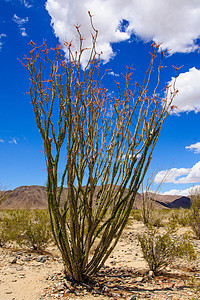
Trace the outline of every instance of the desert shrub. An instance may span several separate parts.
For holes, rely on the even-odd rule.
[[[21,228],[23,227],[22,222],[24,218],[22,218],[23,213],[18,210],[8,210],[3,212],[0,223],[0,236],[1,246],[5,245],[7,242],[11,242],[16,241],[18,244],[20,240],[22,232]]]
[[[10,211],[5,211],[1,218],[0,227],[0,245],[3,246],[8,242],[12,242],[14,241],[21,246],[25,246],[32,249],[37,250],[43,250],[51,240],[52,235],[51,234],[50,223],[49,216],[47,211],[31,210],[12,210]]]
[[[0,222],[0,247],[6,246],[4,245],[11,240],[11,233],[10,229],[12,229],[8,225],[5,219],[3,218],[5,217],[1,217]]]
[[[25,220],[23,222],[25,225],[21,241],[19,241],[21,245],[24,245],[35,250],[41,250],[45,249],[52,239],[52,237],[50,225],[49,215],[47,211],[34,210],[32,211],[27,211],[25,216]]]
[[[190,224],[193,230],[196,235],[197,238],[200,239],[200,210],[199,212],[200,204],[200,191],[199,189],[195,189],[192,193],[191,197],[190,195],[191,201],[191,211]]]
[[[142,193],[142,206],[140,210],[139,210],[141,217],[142,222],[148,227],[153,227],[151,226],[160,227],[164,226],[163,223],[162,219],[163,215],[162,211],[155,208],[155,206],[152,193],[150,193],[147,191],[146,191]]]
[[[190,226],[191,222],[191,211],[188,209],[178,208],[180,209],[173,209],[171,215],[170,219],[180,225],[185,227],[186,226]]]
[[[175,258],[180,258],[185,256],[189,259],[195,259],[195,253],[194,249],[192,245],[187,237],[180,239],[174,239],[173,235],[169,229],[163,234],[159,234],[157,230],[152,227],[147,228],[147,232],[141,235],[138,235],[138,239],[140,243],[144,259],[145,259],[151,271],[156,274],[161,270],[172,263]]]
[[[7,187],[6,186],[2,186],[0,182],[0,206],[3,202],[4,201],[12,194],[12,191],[11,190],[7,190]]]
[[[6,239],[4,235],[3,222],[3,215],[4,214],[0,213],[0,247],[4,246],[7,240]]]
[[[139,210],[137,209],[132,209],[129,217],[128,224],[130,223],[131,225],[131,220],[142,221],[141,214]]]
[[[154,207],[153,202],[148,192],[146,191],[142,193],[142,202],[141,215],[143,223],[148,226],[148,225],[152,223],[154,218]]]
[[[166,219],[165,214],[166,214],[166,210],[156,208],[156,196],[159,192],[160,189],[168,174],[168,171],[167,174],[162,178],[161,182],[155,191],[151,191],[155,189],[154,188],[153,185],[155,181],[155,176],[153,173],[147,178],[145,186],[145,188],[142,183],[141,203],[141,207],[140,211],[141,219],[146,226],[149,227],[155,226],[156,227],[163,227],[164,225],[164,220]]]
[[[163,217],[162,211],[156,209],[152,210],[149,218],[144,222],[143,214],[142,209],[133,209],[130,214],[129,219],[127,224],[130,225],[131,225],[133,220],[140,221],[144,223],[147,226],[163,227],[164,225],[162,217]]]

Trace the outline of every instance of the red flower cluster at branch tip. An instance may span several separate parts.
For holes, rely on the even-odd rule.
[[[174,109],[179,109],[178,106],[174,105],[172,105],[171,107],[172,111]]]
[[[29,44],[33,45],[31,46],[36,45],[32,40],[31,40]]]
[[[172,66],[176,71],[182,68],[184,65],[183,65],[180,67],[176,67],[172,65]]]

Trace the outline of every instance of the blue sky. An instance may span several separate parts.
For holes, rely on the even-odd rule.
[[[22,185],[44,185],[46,181],[45,161],[42,153],[43,147],[41,139],[37,129],[29,97],[26,93],[29,88],[28,76],[26,71],[17,59],[22,59],[30,50],[28,43],[32,40],[40,45],[45,38],[49,47],[54,47],[59,41],[62,45],[64,40],[70,40],[74,38],[74,24],[82,24],[81,29],[84,35],[86,46],[90,44],[90,35],[88,11],[92,13],[95,26],[99,31],[98,46],[103,52],[104,63],[102,68],[113,70],[107,77],[105,83],[111,90],[113,80],[120,80],[119,75],[124,72],[126,65],[135,67],[135,80],[141,82],[150,59],[149,52],[152,41],[162,44],[163,49],[171,49],[170,54],[163,63],[168,67],[162,72],[162,84],[167,83],[173,80],[175,70],[172,66],[184,66],[178,71],[177,86],[179,93],[174,103],[180,108],[168,117],[162,129],[153,157],[149,172],[156,174],[154,188],[156,188],[168,169],[168,176],[161,188],[161,193],[187,195],[190,188],[200,185],[200,53],[200,1],[196,0],[96,0],[50,0],[46,1],[38,0],[0,0],[0,99],[1,103],[0,116],[0,184],[12,189]]]

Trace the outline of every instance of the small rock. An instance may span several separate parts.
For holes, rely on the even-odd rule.
[[[39,262],[43,263],[46,262],[46,257],[42,256],[38,256],[40,257],[37,257],[36,261]]]
[[[31,261],[31,257],[26,257],[22,258],[22,261],[26,262]]]
[[[136,277],[135,280],[137,282],[142,282],[143,278],[144,277],[139,276],[141,277]]]
[[[152,278],[154,275],[153,271],[149,271],[148,274],[148,278]]]
[[[15,257],[11,262],[11,264],[15,264],[17,262],[17,258]]]
[[[135,295],[131,295],[127,300],[136,300],[136,296]]]
[[[57,290],[60,292],[64,290],[64,287],[60,286],[57,286]]]
[[[111,293],[112,297],[115,297],[113,298],[117,299],[115,298],[120,299],[121,295],[121,294],[114,292]]]
[[[109,288],[106,286],[104,286],[101,290],[101,292],[105,292],[109,291]]]

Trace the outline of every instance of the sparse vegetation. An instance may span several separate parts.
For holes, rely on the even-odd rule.
[[[191,199],[191,213],[190,224],[193,230],[196,235],[197,238],[200,239],[200,189],[195,189],[194,191],[193,189],[190,197]]]
[[[2,186],[0,183],[0,206],[4,200],[5,201],[11,194],[13,192],[9,190],[9,192],[5,186]]]
[[[49,216],[48,212],[44,210],[7,210],[1,212],[0,227],[0,246],[4,246],[7,242],[16,242],[18,245],[27,247],[36,250],[41,250],[45,249],[52,239]]]
[[[164,218],[165,220],[164,214],[165,210],[162,210],[156,209],[155,202],[156,204],[156,196],[158,193],[160,189],[168,174],[168,172],[163,178],[161,182],[155,191],[151,191],[151,189],[155,179],[154,174],[150,174],[152,175],[146,180],[146,185],[144,190],[143,183],[142,184],[142,194],[141,192],[142,202],[141,209],[139,210],[141,215],[141,219],[145,226],[150,227],[154,226],[156,227],[160,227],[164,226]]]
[[[18,243],[20,239],[22,232],[23,225],[22,224],[23,221],[20,220],[22,216],[22,214],[20,211],[16,210],[8,210],[4,211],[1,211],[0,230],[0,236],[1,246],[5,245],[8,242],[12,242],[14,241]],[[20,223],[21,221],[21,225]]]
[[[153,196],[147,191],[146,191],[142,193],[142,207],[140,211],[141,217],[142,222],[148,227],[153,227],[151,226],[159,227],[163,226],[163,220],[162,216],[164,215],[163,211],[160,215],[160,211],[157,209],[155,209],[155,206]]]
[[[138,221],[142,221],[141,214],[139,210],[137,209],[132,209],[129,216],[129,218],[128,222],[130,226],[134,220]]]
[[[188,261],[196,258],[195,251],[191,241],[191,237],[187,233],[179,237],[176,234],[177,228],[177,223],[172,218],[171,221],[167,222],[165,228],[159,229],[159,227],[147,225],[144,233],[139,235],[138,238],[145,261],[146,260],[150,270],[156,275],[164,268],[172,264],[175,258],[182,258],[186,257]],[[52,240],[49,217],[47,210],[6,210],[1,212],[0,217],[0,247],[4,246],[13,242],[21,247],[37,250],[45,250]],[[130,216],[134,219],[141,215],[137,210],[133,210]],[[157,212],[162,217],[166,216],[166,210],[158,210]],[[177,215],[179,210],[182,215],[182,209],[180,209],[176,211]],[[167,215],[169,215],[170,211],[167,211]]]
[[[22,239],[20,243],[20,244],[24,245],[29,248],[31,248],[35,250],[41,250],[45,249],[52,239],[52,235],[51,231],[50,222],[48,211],[44,210],[43,211],[35,210],[30,211],[26,212],[24,223],[24,230],[22,235]]]
[[[159,234],[158,230],[152,227],[148,227],[146,233],[137,236],[139,240],[143,254],[144,259],[146,260],[151,271],[156,275],[159,271],[168,266],[173,262],[174,258],[181,258],[185,256],[191,260],[196,258],[195,252],[193,246],[186,235],[181,239],[175,238],[174,233],[176,232],[171,227],[167,229],[165,233]]]
[[[190,226],[191,224],[191,209],[180,208],[178,209],[173,209],[171,212],[171,214],[170,219],[174,222],[182,226],[187,227],[185,226]]]
[[[146,232],[141,235],[138,235],[138,239],[140,243],[144,258],[147,262],[150,269],[155,274],[172,263],[175,258],[181,258],[186,256],[189,260],[195,259],[195,253],[193,245],[190,241],[190,237],[186,234],[181,238],[176,237],[177,225],[185,226],[189,226],[191,222],[191,214],[190,210],[181,209],[157,211],[155,207],[152,202],[153,195],[152,197],[146,190],[143,194],[142,209],[142,220],[146,228]],[[160,233],[158,228],[160,224],[165,225],[164,233]]]

